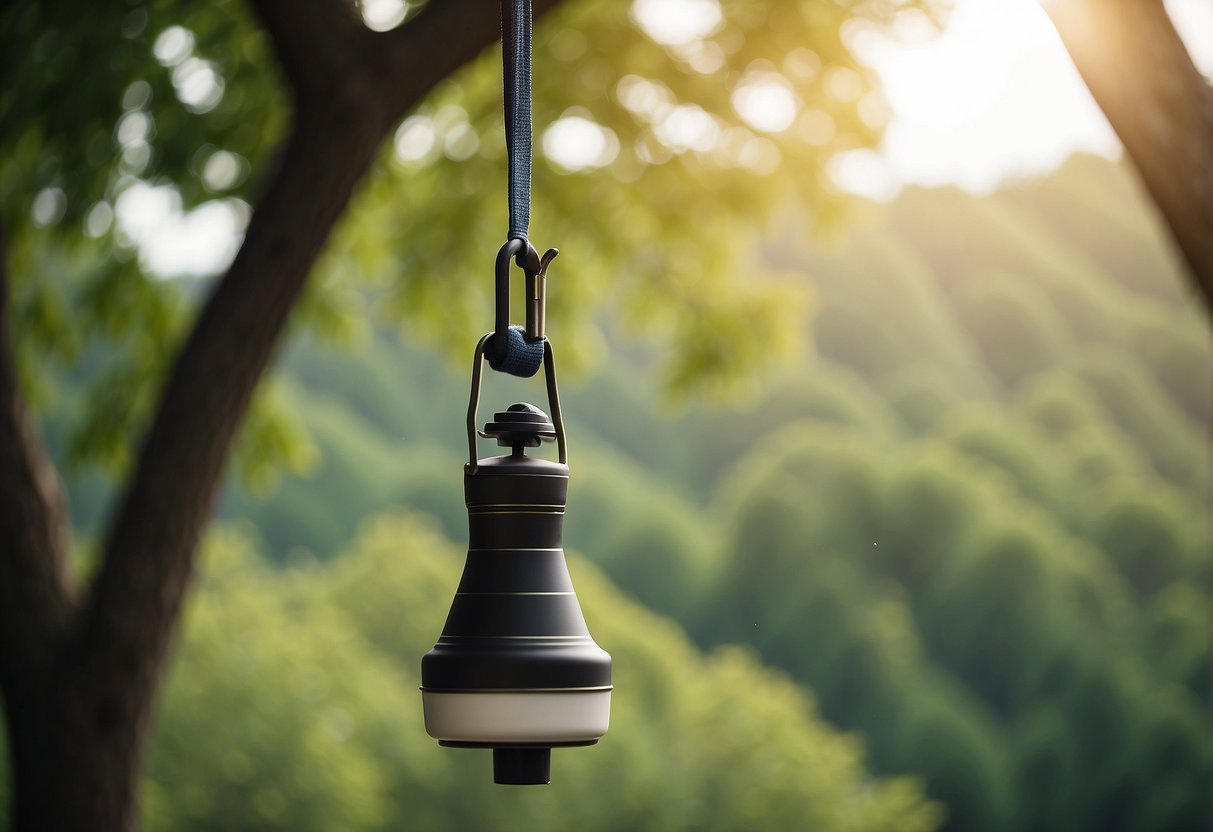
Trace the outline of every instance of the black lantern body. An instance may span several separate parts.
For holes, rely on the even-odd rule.
[[[469,517],[469,549],[462,578],[438,643],[422,658],[422,688],[427,732],[445,746],[493,747],[495,782],[526,784],[549,782],[551,747],[594,744],[608,728],[611,687],[611,659],[591,638],[566,567],[562,536],[569,473],[567,465],[525,455],[525,449],[556,436],[556,428],[544,413],[530,405],[515,405],[494,417],[482,434],[513,450],[509,455],[474,461],[465,468],[465,500]]]

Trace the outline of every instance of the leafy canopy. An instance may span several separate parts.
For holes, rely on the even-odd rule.
[[[679,5],[569,0],[537,26],[535,63],[536,168],[533,237],[566,252],[552,271],[552,333],[576,364],[596,355],[595,327],[617,320],[668,347],[663,372],[670,390],[726,389],[753,376],[772,354],[786,354],[799,343],[806,290],[753,256],[753,241],[771,218],[796,208],[822,224],[836,219],[843,201],[826,174],[831,158],[876,141],[887,115],[870,73],[857,63],[846,42],[864,30],[922,11],[904,0],[769,3],[756,0],[689,0]],[[267,41],[241,3],[126,2],[80,14],[74,3],[60,2],[8,5],[0,14],[8,79],[0,92],[0,196],[16,287],[16,325],[24,373],[38,403],[57,392],[40,359],[52,356],[90,387],[71,432],[71,459],[121,469],[154,401],[154,391],[209,279],[165,281],[151,274],[132,215],[137,205],[217,212],[239,229],[246,221],[290,116]],[[371,321],[406,326],[462,354],[490,321],[489,266],[505,229],[503,144],[497,53],[493,49],[452,78],[396,130],[322,259],[296,322],[338,340],[360,337]],[[264,460],[276,453],[301,470],[313,457],[283,409],[268,395],[259,400],[238,453],[247,476],[268,480]],[[85,346],[105,360],[76,367]]]

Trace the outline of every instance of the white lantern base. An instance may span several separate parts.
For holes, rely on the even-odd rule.
[[[611,690],[582,691],[490,692],[448,692],[422,691],[425,726],[430,737],[443,741],[493,744],[500,743],[571,743],[598,740],[608,729]]]

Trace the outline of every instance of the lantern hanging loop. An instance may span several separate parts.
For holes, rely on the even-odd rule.
[[[477,434],[477,415],[486,350],[497,333],[491,332],[484,335],[477,344],[474,355],[469,402],[467,414],[467,434],[469,457],[465,470],[468,476],[475,476],[478,469],[476,442]],[[541,435],[541,439],[548,441],[553,439],[557,442],[558,459],[561,464],[567,465],[568,460],[564,425],[562,419],[556,373],[551,343],[545,340],[542,343],[546,386],[550,415],[554,428],[554,436]]]
[[[495,336],[485,347],[485,356],[494,370],[522,377],[533,376],[544,361],[545,323],[544,285],[548,266],[558,252],[553,247],[541,256],[528,239],[531,195],[532,139],[531,61],[532,47],[532,19],[531,0],[500,0],[502,39],[503,109],[508,168],[507,198],[509,218],[507,241],[498,252],[495,271]],[[509,263],[512,258],[525,274],[526,327],[511,326],[509,320]]]
[[[503,103],[508,165],[509,239],[527,240],[530,215],[530,193],[532,152],[531,85],[532,23],[531,0],[501,0],[500,9],[503,67]]]

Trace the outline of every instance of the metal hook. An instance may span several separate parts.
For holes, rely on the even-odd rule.
[[[545,340],[546,318],[546,270],[558,253],[558,249],[548,249],[541,258],[537,251],[529,241],[513,238],[506,242],[498,252],[495,265],[495,322],[494,332],[497,337],[488,347],[495,363],[502,359],[507,345],[510,313],[509,284],[511,258],[524,271],[526,299],[524,338],[529,341]]]

